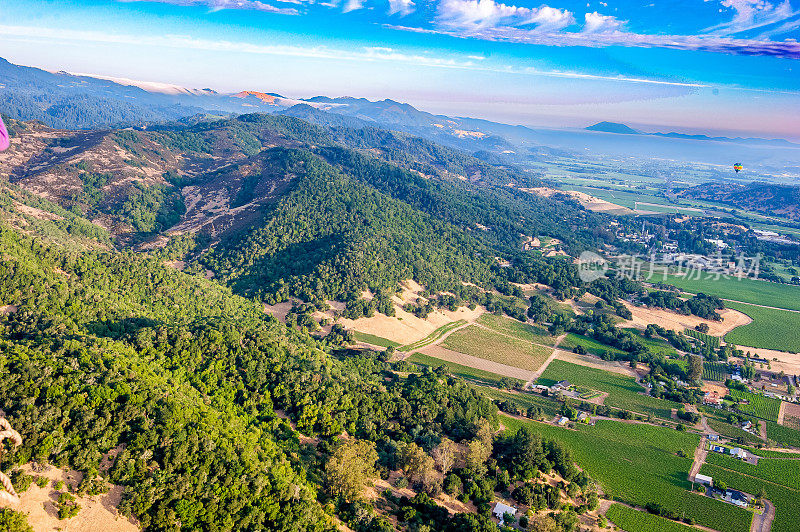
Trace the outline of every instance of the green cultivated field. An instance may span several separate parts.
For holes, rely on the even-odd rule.
[[[378,346],[385,347],[399,347],[400,344],[382,337],[354,330],[353,333],[353,338],[358,341]]]
[[[680,451],[690,458],[700,440],[698,435],[645,424],[631,424],[614,421],[601,420],[594,426],[577,425],[575,430],[503,417],[502,422],[511,431],[528,422],[533,430],[544,437],[556,440],[569,448],[577,463],[597,482],[611,498],[636,506],[644,506],[649,503],[657,503],[679,515],[693,518],[698,523],[721,532],[740,532],[748,530],[752,516],[750,512],[690,491],[691,486],[687,478],[693,460],[676,455]]]
[[[474,380],[494,386],[498,385],[504,377],[490,372],[439,359],[417,352],[409,356],[406,360],[409,362],[434,368],[444,365],[450,374],[468,379]],[[508,378],[511,382],[518,383],[523,383],[519,379]]]
[[[776,399],[768,398],[760,395],[733,389],[731,389],[730,394],[734,399],[741,400],[747,400],[750,404],[743,404],[737,405],[738,410],[746,414],[752,415],[773,422],[777,421],[781,401]]]
[[[603,403],[610,406],[644,414],[649,414],[666,419],[671,419],[671,408],[679,408],[680,404],[660,399],[640,393],[646,391],[632,377],[593,368],[578,365],[556,359],[551,362],[538,381],[539,384],[550,385],[561,380],[568,380],[572,384],[606,392],[609,394]]]
[[[554,345],[556,338],[550,335],[546,329],[534,326],[503,316],[499,316],[489,313],[485,313],[478,318],[477,323],[501,333],[526,341],[550,346]]]
[[[686,532],[697,531],[698,529],[648,513],[644,511],[639,511],[617,503],[611,505],[606,514],[607,518],[620,528],[628,532]]]
[[[458,352],[511,366],[533,371],[537,370],[552,352],[551,348],[534,344],[528,341],[502,334],[473,325],[453,333],[445,339],[442,345],[447,348]]]
[[[800,286],[774,283],[760,280],[728,278],[712,279],[688,279],[674,275],[669,275],[665,282],[674,285],[684,291],[694,293],[702,292],[711,295],[715,295],[721,298],[742,302],[793,310],[800,310]]]
[[[708,335],[708,334],[700,332],[694,329],[686,329],[685,334],[694,338],[701,341],[710,347],[715,349],[719,348],[720,344],[720,338],[717,336]]]
[[[589,353],[600,356],[604,352],[611,352],[617,354],[624,354],[625,352],[619,349],[599,342],[585,336],[573,333],[568,333],[559,345],[559,347],[565,350],[571,350],[580,345]]]
[[[739,427],[731,424],[723,417],[719,410],[709,407],[700,406],[699,408],[706,416],[709,426],[716,432],[725,437],[735,441],[739,437],[745,442],[751,444],[763,443],[761,439],[755,435],[745,431]]]
[[[784,310],[770,309],[747,304],[726,302],[726,306],[745,313],[753,319],[751,323],[734,329],[725,336],[725,341],[743,346],[758,347],[793,352],[800,352],[800,313]]]
[[[730,487],[756,496],[762,488],[765,491],[768,499],[775,505],[776,511],[775,519],[772,525],[771,532],[797,532],[800,528],[800,492],[781,484],[777,484],[712,464],[703,464],[700,473],[710,476],[716,481],[723,481]]]
[[[636,335],[641,342],[653,353],[660,354],[667,358],[676,357],[677,353],[674,347],[670,345],[667,341],[660,338],[646,338],[640,329],[633,328],[626,328],[624,329]]]
[[[783,485],[796,490],[800,490],[800,456],[796,459],[780,458],[759,458],[757,466],[728,456],[709,451],[706,462],[770,482]]]
[[[782,445],[796,447],[800,447],[800,431],[796,430],[770,422],[767,422],[767,438],[773,440]]]

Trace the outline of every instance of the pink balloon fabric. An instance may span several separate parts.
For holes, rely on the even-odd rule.
[[[9,137],[7,130],[3,122],[1,117],[0,119],[0,151],[4,151],[8,148],[10,144]]]

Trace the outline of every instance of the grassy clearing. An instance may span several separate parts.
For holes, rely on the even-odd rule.
[[[749,404],[739,404],[736,408],[741,412],[770,421],[776,422],[778,415],[781,401],[760,395],[733,389],[730,389],[730,395],[737,400],[744,400],[749,402]]]
[[[477,326],[473,325],[453,333],[444,340],[443,346],[447,348],[458,352],[511,366],[533,371],[537,370],[553,351],[549,348],[537,345],[527,341],[497,333]]]
[[[698,529],[648,513],[643,511],[639,511],[616,503],[611,505],[606,514],[607,518],[620,528],[628,532],[686,532],[697,531]]]
[[[387,348],[390,347],[398,347],[401,345],[398,343],[379,336],[370,334],[355,330],[353,330],[353,338],[358,341],[370,344]]]
[[[763,489],[768,499],[775,505],[776,515],[771,528],[771,532],[797,532],[800,528],[800,505],[796,503],[800,498],[800,492],[779,484],[766,481],[716,465],[707,463],[702,466],[701,473],[712,477],[716,482],[721,481],[725,482],[728,487],[751,494],[756,495]]]
[[[518,379],[508,378],[486,371],[443,360],[420,353],[412,353],[406,360],[412,363],[427,366],[434,368],[444,365],[450,374],[471,380],[477,381],[494,386],[499,385],[501,380],[504,379],[513,383],[523,383]]]
[[[679,452],[690,458],[700,440],[698,435],[645,424],[627,424],[622,422],[601,420],[594,426],[576,425],[576,430],[504,417],[502,422],[511,432],[527,422],[535,432],[547,438],[559,441],[569,449],[578,464],[614,499],[636,506],[644,506],[649,503],[656,503],[680,515],[690,517],[701,524],[722,532],[739,532],[748,530],[751,519],[749,512],[692,492],[687,476],[693,459],[677,456]]]
[[[747,304],[726,302],[726,306],[747,314],[753,321],[748,324],[736,328],[725,335],[725,341],[743,346],[758,347],[791,352],[800,352],[800,313],[783,310],[770,309]]]
[[[580,345],[589,353],[599,356],[606,352],[609,352],[617,354],[624,354],[625,352],[614,347],[604,344],[585,336],[573,333],[568,333],[560,344],[560,347],[566,350],[571,350]]]
[[[424,338],[416,342],[399,347],[399,351],[408,352],[420,349],[435,342],[450,331],[459,327],[467,323],[465,320],[459,320],[447,324],[440,327]]]
[[[556,338],[550,335],[546,329],[538,327],[509,318],[488,313],[480,316],[477,322],[482,325],[501,333],[526,341],[550,346],[554,345]]]
[[[548,386],[560,380],[567,380],[572,384],[606,392],[609,394],[603,403],[610,406],[640,413],[645,415],[649,414],[666,419],[671,419],[671,408],[679,408],[680,404],[660,399],[640,393],[646,391],[631,377],[594,368],[586,367],[556,359],[552,361],[537,382]]]
[[[755,304],[793,310],[800,310],[800,286],[781,284],[761,280],[728,278],[713,279],[687,279],[681,276],[669,275],[665,282],[673,285],[687,292],[696,293],[700,292],[739,302]]]

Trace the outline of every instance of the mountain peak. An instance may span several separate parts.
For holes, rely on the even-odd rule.
[[[639,134],[639,132],[622,123],[618,123],[605,121],[601,121],[593,125],[586,127],[587,130],[620,134]]]

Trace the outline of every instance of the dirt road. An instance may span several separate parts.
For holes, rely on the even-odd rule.
[[[706,459],[708,451],[706,443],[707,439],[706,435],[703,435],[698,446],[695,450],[694,457],[694,461],[689,473],[689,481],[694,482],[695,478]]]
[[[754,515],[751,525],[750,532],[770,532],[772,523],[775,517],[775,507],[769,500],[763,500],[765,508],[761,515]]]

